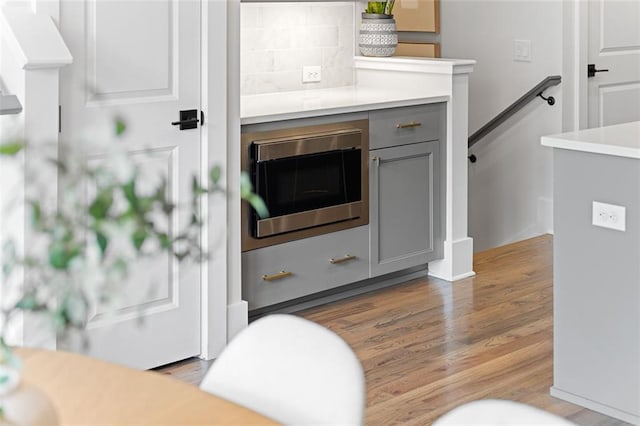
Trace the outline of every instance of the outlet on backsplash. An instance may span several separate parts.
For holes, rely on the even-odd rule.
[[[312,90],[348,86],[354,83],[353,59],[355,51],[356,22],[355,17],[356,3],[352,1],[315,1],[311,2],[241,2],[241,95],[247,95],[302,90]],[[305,73],[304,68],[310,65],[321,67],[321,71]]]
[[[321,72],[321,66],[303,66],[302,73],[302,82],[305,83],[316,82],[320,82],[322,77]]]

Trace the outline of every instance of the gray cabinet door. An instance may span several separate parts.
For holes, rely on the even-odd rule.
[[[441,256],[442,251],[439,210],[433,206],[440,206],[439,193],[439,178],[438,141],[432,141],[370,151],[370,210],[371,276],[377,276],[426,263]]]

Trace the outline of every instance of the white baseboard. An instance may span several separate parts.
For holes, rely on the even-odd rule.
[[[640,416],[629,413],[576,395],[559,389],[555,387],[550,387],[550,394],[555,397],[606,415],[636,425],[640,425]]]
[[[227,306],[227,342],[231,341],[234,337],[248,325],[248,303],[242,299],[241,301]]]
[[[448,241],[444,241],[444,259],[435,261],[429,263],[429,275],[434,277],[448,281],[456,281],[476,275],[473,269],[473,239],[469,237],[461,239],[457,240],[452,243]]]

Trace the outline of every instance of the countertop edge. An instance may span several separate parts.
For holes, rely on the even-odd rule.
[[[557,134],[543,136],[540,141],[543,146],[606,155],[630,158],[635,159],[640,159],[640,121],[627,122],[599,127],[590,128],[578,130]]]
[[[297,119],[340,114],[351,113],[382,109],[442,102],[447,102],[451,99],[449,95],[436,95],[410,99],[374,102],[350,105],[312,109],[301,111],[280,112],[272,114],[241,117],[241,125],[255,124],[279,121]]]
[[[615,145],[608,145],[589,142],[584,142],[564,139],[556,137],[543,136],[541,139],[541,144],[548,147],[583,152],[606,155],[629,158],[636,159],[640,159],[640,149],[623,147]]]

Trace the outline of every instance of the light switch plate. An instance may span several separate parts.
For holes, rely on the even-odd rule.
[[[624,232],[626,229],[626,207],[593,201],[592,208],[592,225],[612,229]]]
[[[514,53],[513,57],[514,61],[521,61],[530,62],[532,61],[531,48],[531,40],[514,40]]]

